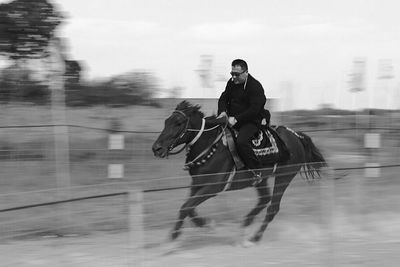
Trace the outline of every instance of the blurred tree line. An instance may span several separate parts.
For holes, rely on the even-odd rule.
[[[50,75],[46,75],[46,70],[37,70],[44,66],[49,54],[49,45],[52,39],[57,38],[56,33],[57,27],[65,21],[66,16],[57,10],[56,6],[48,0],[15,0],[10,2],[0,4],[0,55],[6,58],[11,62],[10,66],[0,69],[0,102],[4,103],[15,102],[32,102],[38,104],[46,104],[50,102],[51,96],[51,88],[49,84]],[[64,54],[65,71],[64,75],[66,104],[72,106],[111,105],[152,104],[151,99],[157,92],[157,80],[153,73],[143,71],[136,71],[101,80],[86,82],[82,82],[82,74],[84,70],[84,64],[80,61],[69,58]]]

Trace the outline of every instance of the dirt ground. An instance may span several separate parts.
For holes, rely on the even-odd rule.
[[[86,235],[74,235],[61,237],[45,236],[14,240],[9,240],[0,244],[1,258],[1,266],[227,266],[396,266],[400,260],[400,204],[400,197],[397,192],[400,188],[400,182],[387,184],[384,178],[380,181],[365,181],[358,196],[354,194],[351,179],[338,180],[321,180],[310,186],[300,179],[296,179],[285,195],[280,212],[266,230],[264,237],[260,243],[250,248],[245,248],[237,243],[241,240],[238,218],[246,212],[254,201],[252,190],[225,193],[208,202],[199,212],[216,220],[216,229],[200,229],[192,227],[190,223],[186,223],[182,237],[172,245],[166,242],[171,223],[167,223],[168,227],[145,227],[140,247],[135,232],[125,230],[92,232]],[[231,214],[232,220],[222,219],[220,214],[212,215],[206,211],[212,211],[214,205],[222,207]],[[262,219],[262,214],[246,232],[247,237],[256,230]],[[387,171],[385,177],[394,177],[395,171]]]
[[[342,222],[338,225],[331,225],[332,229],[326,229],[321,225],[314,223],[304,224],[295,219],[281,217],[268,229],[264,239],[257,246],[246,248],[235,245],[238,232],[237,225],[230,224],[220,225],[213,231],[206,232],[200,229],[186,229],[184,237],[176,245],[175,249],[168,248],[158,245],[157,240],[163,244],[166,233],[165,229],[156,231],[146,231],[145,238],[154,240],[141,249],[133,248],[129,241],[128,233],[124,232],[111,234],[98,233],[87,236],[83,236],[56,238],[51,237],[33,240],[21,240],[0,245],[2,253],[1,266],[175,266],[351,266],[396,266],[400,260],[399,250],[400,246],[400,216],[396,214],[384,214],[379,220],[369,221],[363,229],[354,226],[343,217],[336,219]]]

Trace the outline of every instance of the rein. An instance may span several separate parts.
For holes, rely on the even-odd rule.
[[[200,129],[197,134],[194,138],[188,145],[189,147],[193,145],[193,144],[197,142],[197,141],[200,137],[202,134],[204,130],[205,124],[205,120],[206,119],[202,118],[202,124]],[[187,129],[187,131],[194,131],[191,129]]]

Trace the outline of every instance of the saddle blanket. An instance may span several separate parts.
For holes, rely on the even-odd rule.
[[[252,148],[255,154],[259,159],[262,165],[270,165],[278,162],[287,161],[289,153],[288,152],[285,144],[279,137],[276,132],[269,129],[263,129],[259,131],[258,136],[254,138],[251,142]]]
[[[272,154],[276,154],[279,153],[279,149],[277,145],[277,143],[274,137],[270,131],[266,129],[267,130],[260,130],[258,134],[258,137],[254,138],[251,142],[252,144],[252,148],[256,156],[261,157]]]
[[[256,137],[251,141],[251,145],[253,150],[255,154],[259,159],[263,166],[269,166],[281,162],[288,160],[290,156],[289,152],[285,144],[282,140],[278,135],[277,132],[269,128],[263,128],[265,129],[260,129]],[[235,131],[234,135],[236,140],[237,132]]]

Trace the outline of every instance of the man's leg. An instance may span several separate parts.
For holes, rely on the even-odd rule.
[[[254,152],[251,146],[251,141],[255,136],[258,132],[258,127],[254,124],[246,124],[240,127],[238,136],[237,140],[238,152],[242,159],[245,163],[248,168],[254,172],[255,184],[259,183],[262,179],[261,178],[261,171],[259,170],[261,166],[259,161]]]

